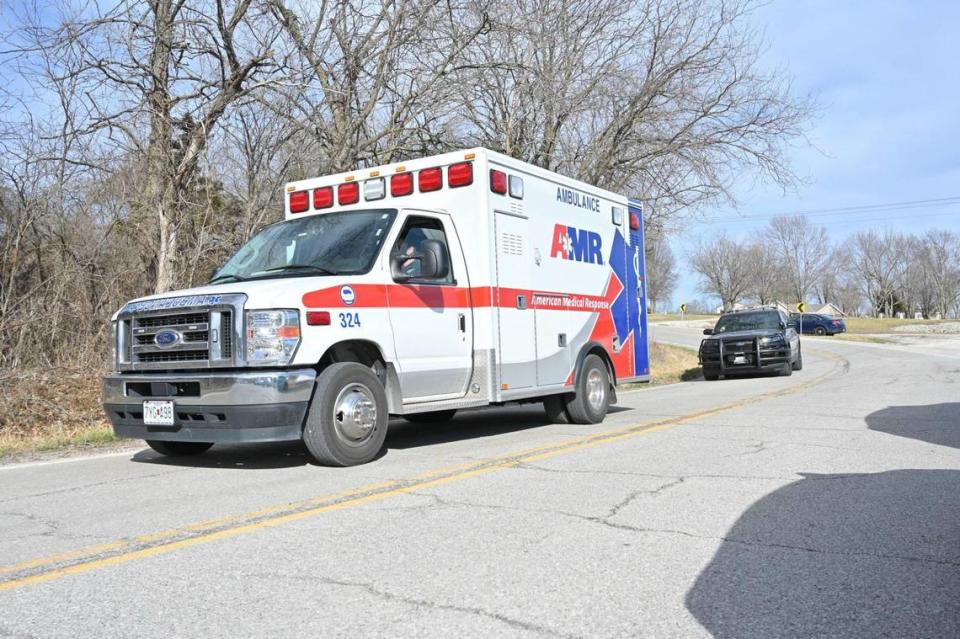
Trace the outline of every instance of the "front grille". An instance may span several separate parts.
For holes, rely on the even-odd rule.
[[[160,314],[155,313],[133,314],[123,319],[124,360],[120,363],[136,370],[166,368],[205,368],[213,366],[227,366],[233,364],[233,320],[235,313],[228,308],[212,307],[204,310],[185,309],[181,312],[165,310]],[[161,333],[173,333],[172,342],[164,342],[163,338],[172,337]]]
[[[201,351],[167,352],[141,353],[137,355],[137,361],[144,363],[175,362],[187,362],[204,361],[208,359],[209,354],[207,350]]]
[[[136,326],[143,328],[169,328],[199,324],[208,322],[208,312],[191,312],[182,314],[140,317],[135,319]]]

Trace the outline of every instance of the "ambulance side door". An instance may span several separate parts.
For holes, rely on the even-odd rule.
[[[466,267],[458,237],[449,216],[429,212],[407,211],[399,221],[400,230],[390,248],[391,275],[393,283],[387,286],[387,298],[395,346],[397,369],[404,403],[408,403],[456,398],[465,395],[472,370],[473,320]],[[427,279],[418,276],[419,263],[414,259],[404,259],[417,255],[424,240],[441,241],[449,257],[449,271],[444,277]]]

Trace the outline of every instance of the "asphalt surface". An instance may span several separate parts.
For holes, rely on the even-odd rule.
[[[386,455],[362,468],[332,469],[311,465],[301,446],[220,447],[194,460],[165,460],[146,449],[64,462],[0,467],[0,637],[341,636],[957,637],[960,628],[960,340],[934,338],[920,346],[860,344],[826,339],[804,339],[805,369],[791,376],[696,382],[620,394],[620,404],[599,427],[548,424],[537,405],[468,412],[446,425],[391,424]],[[655,326],[658,340],[695,345],[700,337],[688,327]]]

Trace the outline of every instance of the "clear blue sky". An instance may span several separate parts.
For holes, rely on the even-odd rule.
[[[808,135],[815,148],[800,147],[791,152],[793,167],[807,182],[786,195],[778,186],[756,185],[748,175],[736,187],[739,209],[721,207],[707,212],[704,221],[694,222],[672,243],[682,275],[671,306],[675,308],[681,301],[706,297],[697,290],[698,278],[687,271],[686,262],[690,239],[712,235],[722,228],[740,238],[764,225],[767,218],[779,213],[960,196],[960,1],[844,2],[776,0],[756,11],[756,24],[764,29],[769,43],[763,61],[772,68],[786,68],[794,78],[797,92],[815,94],[822,108]],[[947,228],[960,232],[960,200],[952,204],[910,209],[811,215],[811,219],[826,226],[834,242],[865,228],[921,231],[931,228]]]

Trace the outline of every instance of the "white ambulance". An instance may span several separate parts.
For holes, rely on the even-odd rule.
[[[285,220],[264,229],[231,257],[206,286],[132,300],[115,315],[115,372],[104,379],[103,404],[118,436],[142,439],[166,456],[200,454],[216,443],[303,440],[312,455],[323,464],[344,466],[368,462],[381,452],[391,414],[413,421],[447,421],[459,410],[509,402],[542,402],[550,419],[594,424],[604,419],[618,384],[650,380],[646,323],[642,215],[639,202],[481,148],[287,184]]]

